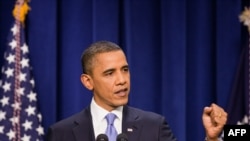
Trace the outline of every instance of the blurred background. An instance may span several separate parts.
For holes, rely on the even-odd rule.
[[[244,82],[236,82],[237,72],[244,78],[249,78],[239,71],[242,54],[247,53],[248,45],[248,34],[247,27],[240,22],[239,17],[245,6],[249,6],[249,0],[69,0],[31,0],[29,4],[31,8],[26,18],[25,25],[26,39],[30,52],[30,63],[32,67],[38,99],[38,106],[43,118],[42,124],[46,132],[50,125],[79,111],[89,105],[92,95],[80,82],[81,68],[80,57],[82,52],[91,43],[100,40],[107,40],[117,43],[124,49],[129,63],[131,74],[131,89],[129,105],[164,115],[175,135],[181,141],[204,141],[205,134],[201,118],[204,106],[208,106],[212,103],[216,103],[229,112],[234,92],[238,93],[235,99],[244,93],[236,88],[237,83],[242,90]],[[16,0],[0,0],[0,58],[0,67],[4,64],[3,54],[7,47],[7,38],[13,23],[12,11]]]

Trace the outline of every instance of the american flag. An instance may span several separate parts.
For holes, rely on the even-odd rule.
[[[35,83],[34,79],[32,75],[32,68],[30,64],[29,55],[29,49],[25,41],[24,26],[20,20],[16,19],[10,31],[6,50],[4,54],[4,63],[1,70],[0,85],[0,141],[42,141],[44,137],[44,129],[41,124],[42,122],[42,116],[39,111],[37,104],[38,100],[37,98],[37,94],[35,90]],[[24,4],[19,2],[15,4],[18,4],[22,6]]]
[[[228,113],[228,117],[227,124],[235,125],[235,124],[239,125],[250,124],[250,85],[249,80],[250,82],[249,75],[250,66],[249,61],[250,57],[249,56],[249,51],[250,51],[248,46],[244,46],[242,50],[242,52],[239,64],[234,83],[233,88],[231,95],[229,99],[228,105],[226,110]]]
[[[227,123],[230,124],[235,124],[240,125],[249,124],[250,126],[250,35],[250,8],[245,8],[245,9],[239,17],[241,22],[246,26],[247,26],[248,31],[248,35],[245,35],[248,37],[247,44],[243,44],[241,56],[234,84],[232,92],[227,109],[228,115],[228,119]]]

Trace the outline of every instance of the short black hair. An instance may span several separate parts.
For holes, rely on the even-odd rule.
[[[102,53],[114,51],[122,50],[120,46],[115,43],[109,41],[103,40],[102,40],[91,44],[86,50],[84,50],[81,56],[81,61],[82,69],[83,73],[87,74],[91,74],[93,63],[93,62],[95,55]]]

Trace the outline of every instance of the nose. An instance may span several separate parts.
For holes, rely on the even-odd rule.
[[[124,85],[126,82],[126,74],[125,74],[121,72],[120,71],[117,75],[116,82],[117,85]]]

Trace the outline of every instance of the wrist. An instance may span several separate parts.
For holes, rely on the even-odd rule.
[[[205,141],[219,141],[218,138],[212,138],[214,139],[206,137],[205,136]]]

